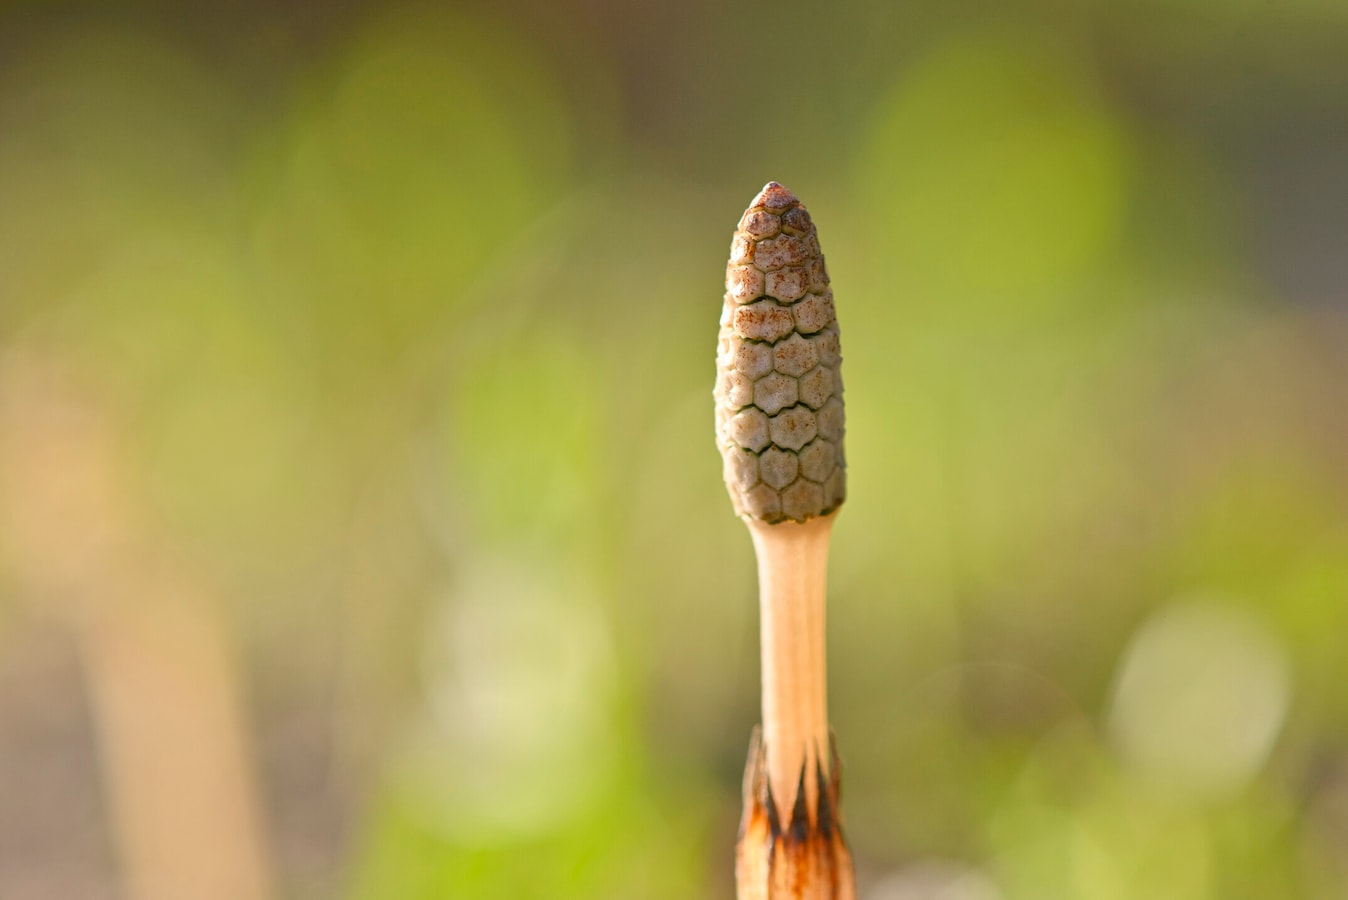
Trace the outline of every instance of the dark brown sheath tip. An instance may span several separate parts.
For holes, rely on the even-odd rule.
[[[838,819],[839,785],[839,766],[835,749],[831,745],[831,775],[827,776],[817,763],[813,775],[819,786],[815,808],[811,808],[803,785],[808,774],[802,769],[791,819],[784,825],[779,821],[766,772],[766,751],[760,731],[756,728],[751,741],[744,782],[744,808],[736,852],[737,900],[856,900],[853,866]]]

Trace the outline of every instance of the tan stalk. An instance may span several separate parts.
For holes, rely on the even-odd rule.
[[[839,826],[839,767],[827,716],[825,641],[826,572],[831,529],[845,494],[841,360],[832,292],[812,219],[794,195],[774,182],[765,186],[742,217],[732,243],[718,354],[716,430],[731,502],[749,527],[758,560],[762,659],[762,727],[753,735],[744,779],[744,810],[736,856],[739,900],[855,900],[852,862]]]
[[[748,522],[757,557],[760,588],[760,622],[763,741],[774,750],[768,761],[768,781],[781,818],[789,817],[802,771],[810,775],[820,766],[827,775],[830,766],[824,754],[829,740],[827,711],[824,627],[827,556],[834,517],[830,515],[801,524],[787,523],[768,525],[752,520]],[[805,778],[806,805],[814,809],[818,795],[816,778]]]
[[[111,823],[120,851],[121,896],[134,900],[263,900],[275,894],[262,825],[262,808],[242,701],[241,682],[220,601],[158,544],[118,453],[117,429],[82,380],[55,363],[11,358],[0,365],[0,534],[4,534],[4,563],[21,593],[73,631],[86,670],[103,778],[109,795]]]

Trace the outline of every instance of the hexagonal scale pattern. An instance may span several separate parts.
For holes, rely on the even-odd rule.
[[[803,334],[815,334],[835,320],[831,290],[821,294],[810,294],[791,308],[797,330]]]
[[[807,519],[832,512],[845,500],[845,459],[841,442],[844,430],[838,330],[829,278],[812,217],[794,194],[772,181],[756,196],[740,220],[732,240],[718,344],[715,398],[717,442],[723,454],[725,479],[736,513],[770,523]]]
[[[820,365],[804,376],[799,381],[797,395],[798,400],[804,403],[812,409],[820,409],[833,395],[835,388],[835,375],[833,370],[824,365]],[[737,395],[731,394],[730,398],[733,403]]]
[[[776,490],[781,490],[796,481],[800,463],[796,455],[772,446],[759,457],[760,476],[764,483]]]
[[[754,402],[754,382],[742,373],[731,368],[721,370],[717,391],[717,402],[725,404],[729,408],[736,411]]]
[[[756,485],[760,480],[759,471],[759,458],[753,452],[737,447],[726,454],[724,476],[728,484],[733,484],[739,491],[747,491]]]
[[[772,343],[791,333],[793,329],[792,312],[769,298],[737,309],[733,312],[732,321],[734,332],[739,338]]]
[[[757,408],[751,407],[739,412],[729,420],[727,431],[733,445],[756,453],[762,451],[770,442],[769,422],[766,414]]]
[[[733,368],[752,379],[757,379],[772,371],[773,365],[772,347],[761,343],[732,342],[731,356]]]
[[[776,446],[798,451],[807,443],[813,440],[818,433],[818,427],[814,413],[804,406],[796,405],[769,419],[769,431],[771,442]]]
[[[797,378],[814,368],[818,360],[816,349],[812,342],[796,333],[774,345],[773,351],[774,367],[778,373]]]
[[[818,515],[814,511],[824,506],[824,491],[822,486],[800,478],[780,493],[782,512],[786,517],[802,521],[813,515]]]
[[[760,379],[753,386],[753,404],[769,416],[774,415],[786,407],[794,406],[798,401],[799,384],[797,380],[779,372],[775,372]]]
[[[824,483],[832,474],[835,468],[836,456],[834,445],[829,441],[823,438],[816,438],[800,451],[799,456],[800,472],[805,478],[818,483]]]
[[[766,278],[763,272],[749,265],[731,265],[727,267],[726,283],[728,296],[737,304],[746,304],[758,299],[764,295],[766,287]]]
[[[782,303],[791,303],[799,299],[808,291],[809,279],[808,271],[801,267],[783,269],[766,274],[761,291]]]

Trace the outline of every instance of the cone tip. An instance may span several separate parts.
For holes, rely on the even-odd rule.
[[[783,211],[799,203],[798,198],[789,190],[776,181],[769,181],[760,191],[750,204],[750,208],[760,207],[775,212]]]

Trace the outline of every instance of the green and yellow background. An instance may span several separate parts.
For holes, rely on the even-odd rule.
[[[789,186],[812,210],[834,283],[845,361],[850,496],[834,532],[829,629],[831,715],[845,765],[844,808],[864,900],[1341,900],[1348,895],[1348,7],[1338,0],[1058,0],[861,3],[569,0],[565,2],[126,4],[10,1],[0,7],[0,581],[0,896],[12,900],[131,900],[97,712],[102,667],[86,660],[88,620],[144,615],[141,567],[171,566],[225,649],[275,899],[729,900],[742,759],[757,712],[757,614],[752,549],[724,494],[710,420],[714,348],[728,240],[743,207],[769,178]],[[85,564],[103,528],[121,535],[109,569]],[[90,470],[98,499],[59,500]]]

